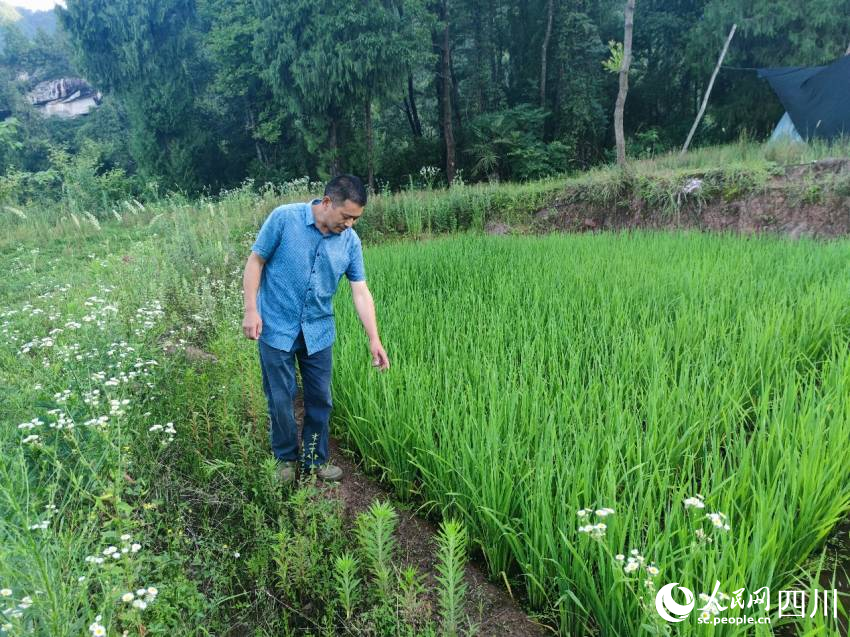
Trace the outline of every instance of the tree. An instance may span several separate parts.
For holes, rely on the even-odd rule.
[[[453,123],[453,98],[451,64],[451,41],[450,37],[449,0],[440,0],[435,6],[438,22],[432,36],[434,47],[438,57],[435,78],[435,84],[437,88],[440,128],[444,145],[444,164],[447,183],[450,184],[454,181],[456,168],[456,150]]]
[[[104,91],[113,93],[125,107],[130,125],[130,149],[141,170],[149,176],[163,178],[168,186],[194,191],[216,181],[221,162],[216,161],[218,153],[209,130],[208,121],[196,99],[210,75],[196,54],[195,7],[193,0],[69,0],[66,9],[57,6],[60,23],[67,32],[75,48],[75,60],[87,78]]]
[[[407,75],[408,93],[412,107],[411,116],[416,112],[410,85],[411,79],[408,70],[420,48],[414,24],[421,19],[420,10],[422,6],[417,3],[400,1],[397,6],[390,0],[367,0],[358,7],[363,10],[351,16],[361,18],[347,28],[348,37],[340,51],[341,55],[356,62],[358,82],[356,89],[363,101],[364,125],[367,153],[367,169],[369,186],[374,191],[374,165],[372,108],[374,102],[401,91],[403,79]]]
[[[545,110],[546,104],[546,86],[547,60],[549,43],[551,36],[554,13],[554,0],[547,0],[547,14],[546,29],[542,47],[541,56],[540,89],[540,108]]]
[[[625,11],[625,21],[623,55],[619,73],[619,87],[614,114],[614,119],[617,153],[617,161],[619,166],[623,167],[626,161],[625,146],[625,138],[623,130],[623,116],[628,86],[628,75],[631,62],[632,44],[633,20],[635,5],[635,0],[627,0]]]

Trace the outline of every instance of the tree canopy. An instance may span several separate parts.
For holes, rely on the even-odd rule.
[[[366,0],[354,4],[331,0],[67,0],[67,8],[57,8],[59,31],[30,38],[13,25],[2,26],[0,99],[5,117],[14,118],[4,129],[3,166],[36,170],[48,160],[46,136],[65,144],[72,153],[82,147],[82,130],[105,144],[104,163],[187,192],[228,187],[247,179],[276,181],[307,175],[319,179],[341,171],[375,176],[376,186],[403,187],[427,165],[439,168],[444,179],[450,153],[462,179],[523,179],[581,168],[614,158],[613,110],[618,78],[605,67],[616,66],[623,36],[624,0]],[[699,145],[767,135],[783,112],[780,104],[751,67],[826,63],[844,54],[850,42],[850,0],[814,0],[803,5],[785,0],[639,0],[635,11],[632,61],[624,123],[629,156],[643,156],[682,145],[731,24],[739,26],[693,144]],[[65,124],[76,132],[63,134],[58,124],[36,121],[24,96],[36,79],[63,74],[80,74],[105,94],[100,133],[89,124]],[[28,135],[36,151],[15,145],[16,135]]]

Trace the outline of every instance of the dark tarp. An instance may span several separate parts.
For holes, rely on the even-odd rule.
[[[842,135],[850,135],[850,56],[845,56],[830,65],[817,67],[790,67],[757,70],[759,77],[767,80],[790,116],[798,133],[805,139],[815,137],[829,140]]]

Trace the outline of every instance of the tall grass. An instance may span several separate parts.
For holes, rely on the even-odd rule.
[[[654,619],[653,581],[675,582],[709,594],[716,578],[724,590],[792,587],[800,567],[849,508],[850,476],[843,451],[850,434],[850,370],[849,245],[696,235],[640,234],[528,238],[463,238],[369,250],[367,267],[393,369],[382,375],[371,372],[350,304],[338,304],[340,328],[335,375],[337,426],[373,465],[386,472],[401,497],[417,493],[444,514],[461,517],[495,577],[503,573],[521,578],[532,604],[556,614],[563,635],[601,631],[624,636]],[[602,538],[579,530],[587,521],[577,511],[613,507]],[[647,560],[637,573],[627,573],[612,556],[634,550]],[[715,528],[707,513],[724,513],[731,529]],[[687,509],[684,502],[698,494],[705,497],[705,510]],[[659,580],[647,574],[650,563],[660,570]],[[681,625],[682,635],[696,630],[696,625]]]

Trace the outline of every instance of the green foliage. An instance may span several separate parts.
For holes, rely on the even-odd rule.
[[[571,148],[558,141],[546,143],[541,136],[546,113],[540,109],[523,105],[511,109],[479,116],[471,124],[473,141],[468,152],[474,160],[472,170],[474,175],[495,179],[523,181],[567,171]]]
[[[535,607],[548,608],[562,634],[628,634],[657,617],[652,599],[661,582],[679,581],[693,591],[709,593],[716,578],[726,590],[794,587],[801,567],[850,508],[850,483],[845,455],[833,447],[850,432],[848,415],[836,416],[850,389],[850,314],[847,310],[849,243],[672,233],[631,232],[616,234],[452,238],[375,247],[368,253],[373,295],[383,298],[382,335],[406,362],[396,375],[370,375],[357,339],[340,342],[334,370],[340,423],[364,457],[371,458],[411,497],[424,500],[448,517],[462,520],[471,545],[480,547],[492,576],[519,580]],[[615,508],[596,537],[584,529],[588,512]],[[348,303],[337,307],[340,331],[358,329],[357,316]],[[646,559],[634,573],[613,557],[634,550]],[[731,528],[717,528],[705,514],[723,511]],[[705,498],[705,510],[688,509],[685,501],[700,492]],[[514,348],[517,325],[536,326],[523,332],[523,348]],[[682,623],[681,634],[702,634],[697,624]]]
[[[603,68],[610,73],[619,73],[621,68],[624,55],[622,42],[614,41],[608,41],[609,57],[602,62]]]
[[[358,590],[362,581],[357,575],[359,567],[358,559],[352,554],[347,552],[337,556],[335,563],[335,578],[340,601],[342,606],[347,620],[352,618],[353,610],[357,600]]]
[[[10,164],[9,160],[19,151],[25,146],[20,140],[20,123],[18,119],[14,117],[10,117],[0,123],[0,167],[4,168],[1,172],[5,172],[5,168]]]
[[[121,100],[130,123],[129,148],[144,175],[165,180],[166,185],[196,192],[206,185],[214,185],[217,149],[212,140],[202,104],[198,98],[209,77],[209,72],[196,54],[196,17],[194,3],[187,0],[154,0],[111,2],[100,0],[79,0],[57,10],[64,29],[70,34],[75,46],[75,60],[87,77],[103,90],[113,92]]]
[[[396,541],[393,535],[397,522],[397,514],[389,503],[374,502],[367,512],[359,515],[356,522],[356,532],[360,548],[363,553],[367,567],[375,581],[380,598],[384,601],[390,601],[390,591],[393,555],[396,549]]]
[[[119,0],[70,0],[67,9],[58,9],[61,31],[30,37],[12,25],[4,30],[5,45],[0,55],[0,110],[21,122],[17,140],[25,145],[0,157],[0,172],[47,170],[50,146],[64,146],[74,155],[89,137],[108,147],[104,166],[193,195],[235,187],[247,178],[277,183],[305,175],[324,180],[337,170],[365,175],[370,158],[366,141],[367,103],[372,125],[372,159],[378,181],[393,190],[406,187],[424,165],[444,166],[438,68],[431,38],[445,20],[450,38],[453,123],[458,165],[467,181],[531,179],[610,162],[613,106],[622,47],[622,1],[556,3],[546,49],[546,88],[540,95],[544,35],[548,24],[548,2],[456,0],[442,18],[442,3],[407,0],[391,3],[373,0],[352,7],[336,0],[281,2],[266,0]],[[847,0],[821,0],[802,8],[787,2],[713,0],[645,1],[637,14],[625,125],[631,149],[642,159],[682,145],[724,38],[733,21],[739,26],[694,145],[735,141],[744,130],[758,140],[771,131],[783,109],[763,80],[732,68],[827,63],[845,52]],[[40,122],[24,95],[39,80],[81,74],[106,94],[106,101],[87,122]]]
[[[467,540],[466,529],[459,520],[447,519],[441,523],[439,533],[437,537],[438,549],[437,581],[440,585],[438,597],[442,623],[444,634],[450,637],[455,637],[458,633],[463,621],[464,600],[467,587],[464,578],[466,560]]]

